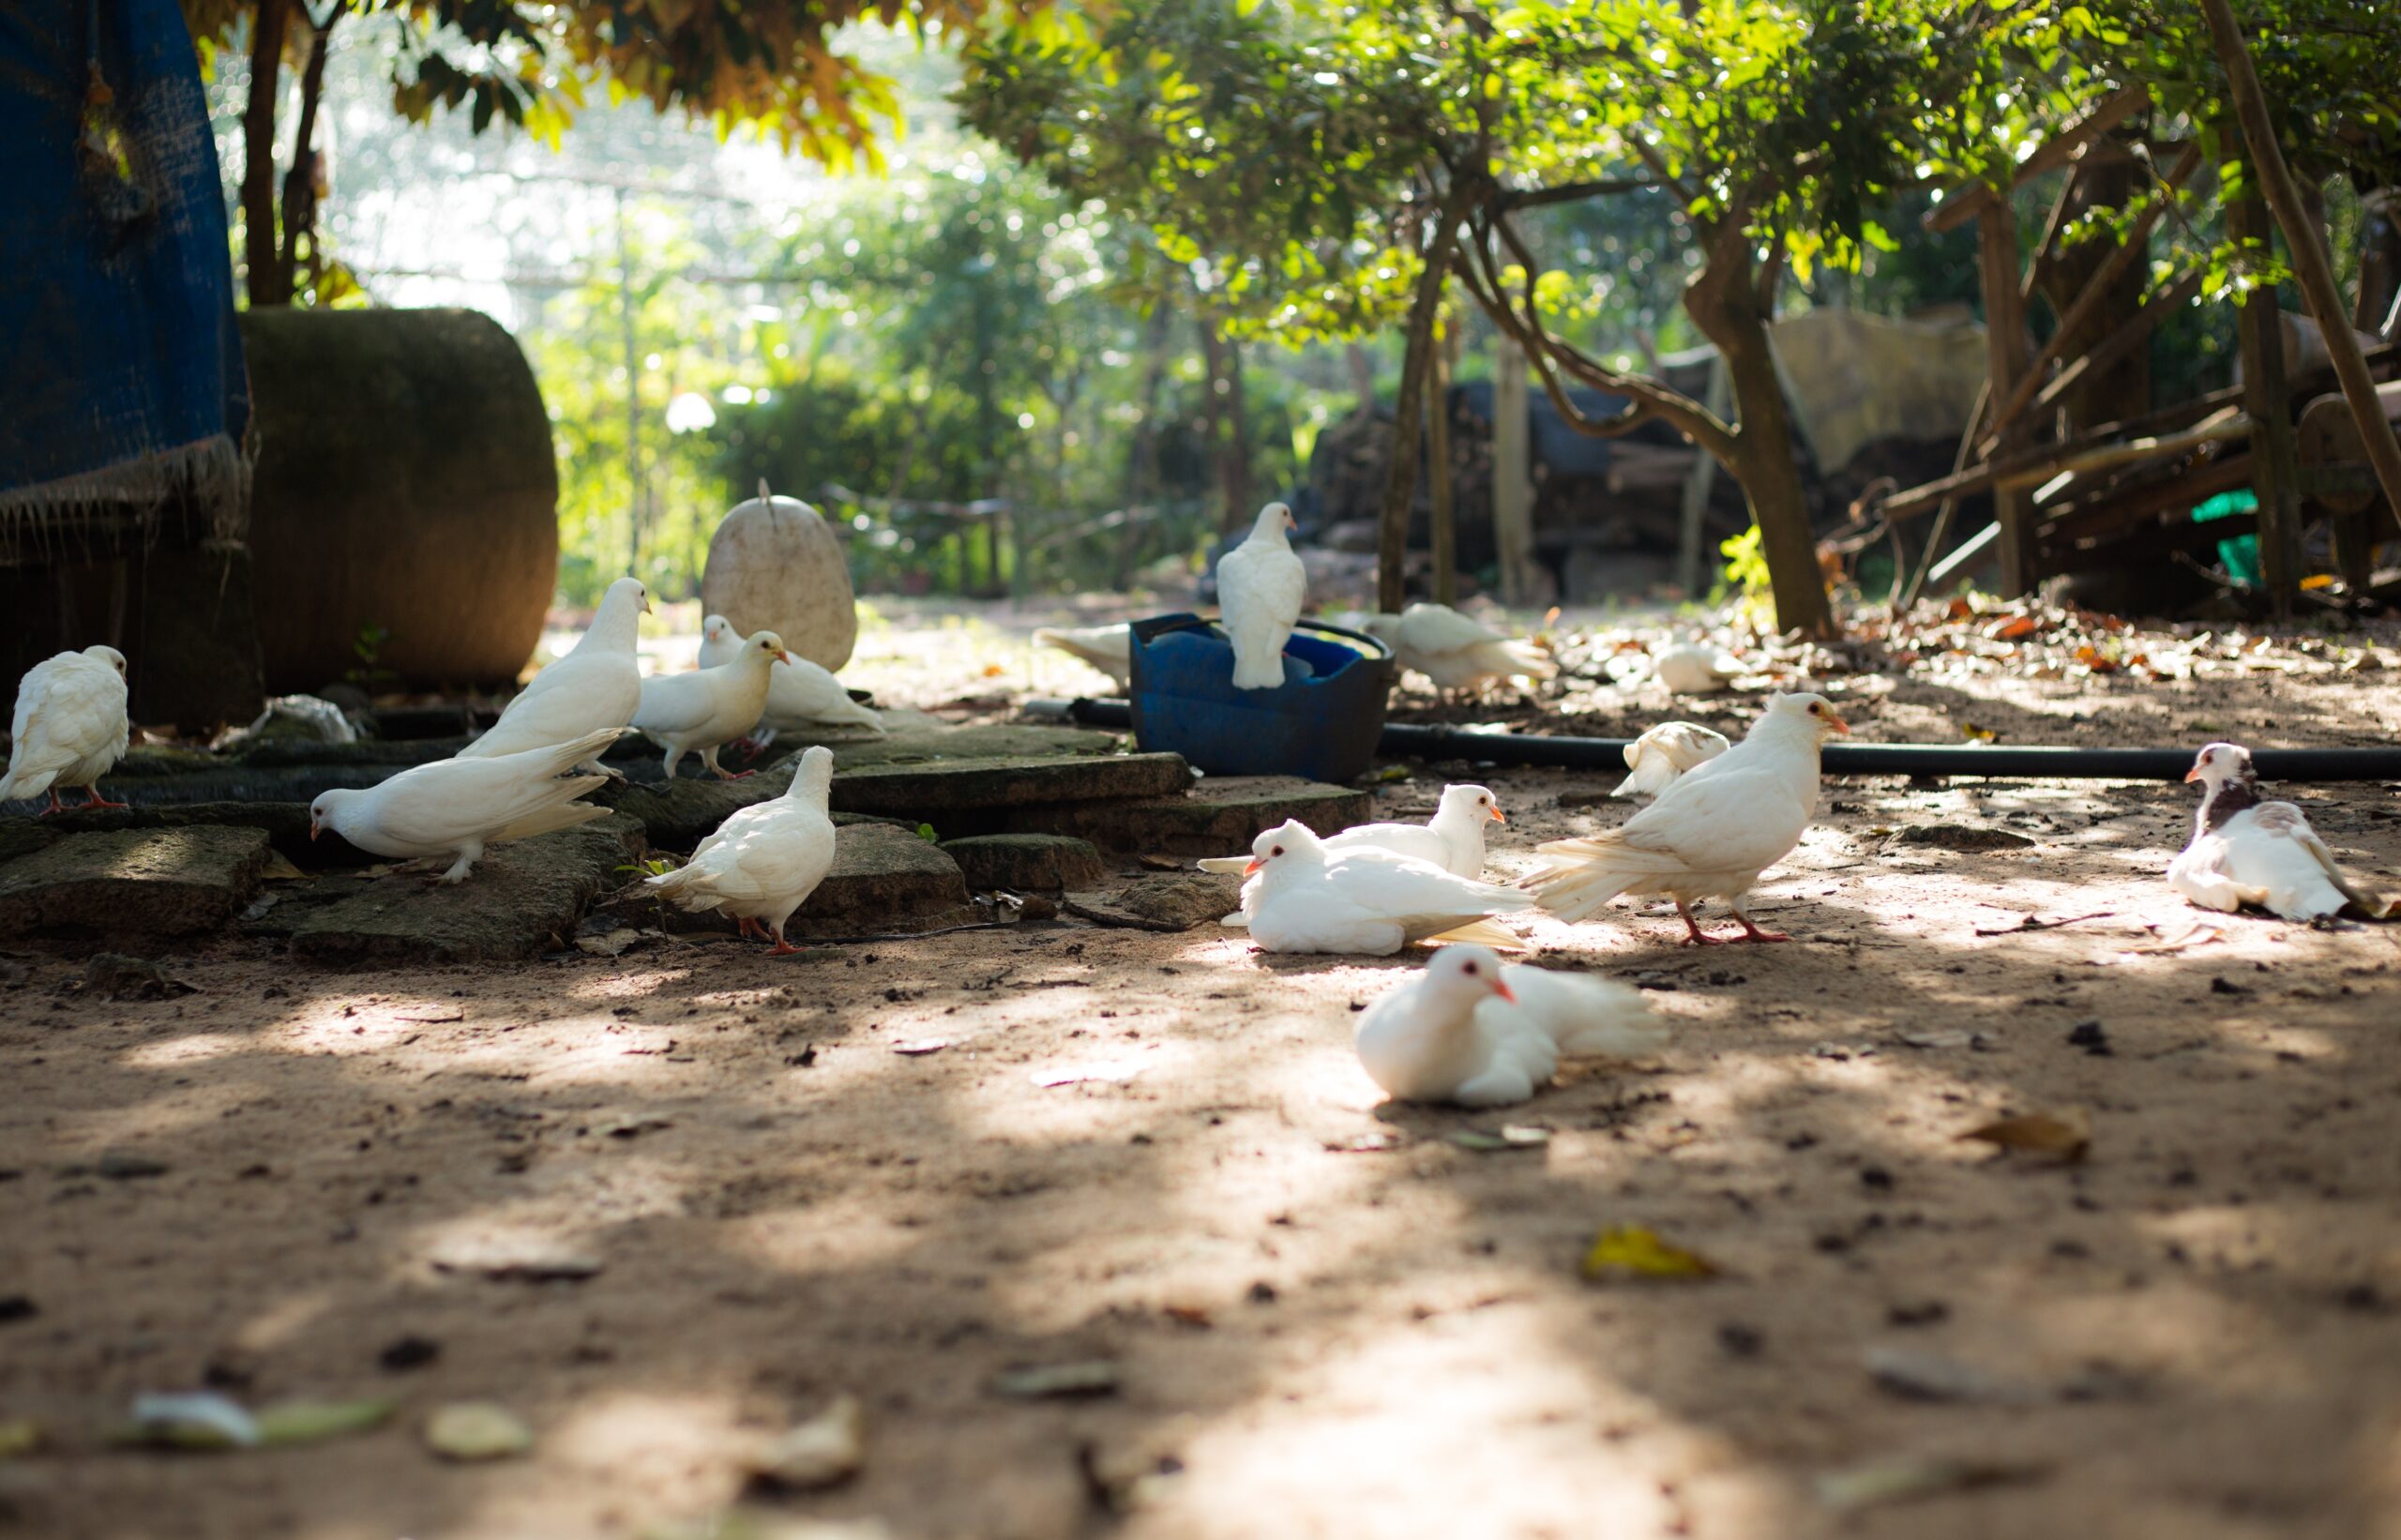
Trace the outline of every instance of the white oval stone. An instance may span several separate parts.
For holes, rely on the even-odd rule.
[[[705,612],[724,615],[745,637],[763,629],[778,633],[791,651],[830,671],[838,671],[852,657],[857,634],[854,595],[841,541],[816,509],[795,498],[767,495],[739,504],[727,514],[711,538],[702,589]]]

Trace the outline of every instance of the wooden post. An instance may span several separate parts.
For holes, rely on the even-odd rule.
[[[1431,351],[1427,405],[1427,436],[1429,505],[1429,552],[1432,569],[1432,597],[1437,604],[1453,605],[1457,599],[1456,522],[1448,392],[1451,379],[1451,355],[1455,334],[1455,317],[1444,317]]]
[[[1533,541],[1532,524],[1529,364],[1521,348],[1504,336],[1496,340],[1492,435],[1492,519],[1504,604],[1522,607],[1533,602]]]
[[[1679,584],[1687,601],[1698,601],[1708,592],[1703,585],[1705,514],[1718,467],[1715,456],[1695,445],[1695,463],[1684,488],[1681,506],[1677,572]],[[1704,403],[1709,411],[1724,420],[1730,413],[1730,377],[1722,353],[1711,359]]]
[[[2276,138],[2267,104],[2227,0],[2201,0],[2218,55],[2227,74],[2253,168],[2258,173],[2277,223],[2284,228],[2289,257],[2313,316],[2319,324],[2344,394],[2352,410],[2372,465],[2388,502],[2401,511],[2401,440],[2381,412],[2375,385],[2337,288],[2320,234],[2307,223],[2303,202]]]
[[[2009,401],[2027,366],[2015,217],[2007,199],[1996,199],[1978,214],[1981,281],[1986,315],[1991,401]],[[1993,493],[2003,597],[2022,596],[2031,587],[2031,548],[2023,493],[1997,489]],[[2022,423],[2004,427],[1996,453],[2004,456],[2024,445],[2028,434]]]
[[[2296,442],[2285,365],[2280,313],[2274,286],[2262,284],[2250,289],[2239,313],[2240,347],[2246,413],[2254,422],[2254,486],[2259,503],[2258,527],[2262,580],[2273,615],[2283,619],[2292,612],[2301,581],[2301,518]],[[2255,195],[2230,204],[2227,212],[2227,234],[2241,240],[2258,242],[2273,251],[2273,225],[2264,205]]]

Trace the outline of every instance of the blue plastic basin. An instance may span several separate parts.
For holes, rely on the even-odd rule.
[[[1138,621],[1131,627],[1129,700],[1135,739],[1141,750],[1178,752],[1199,770],[1216,775],[1286,775],[1330,782],[1349,782],[1369,768],[1384,722],[1387,700],[1398,671],[1389,647],[1365,634],[1313,621],[1300,621],[1284,653],[1285,683],[1274,689],[1246,690],[1233,687],[1231,645],[1215,621],[1184,612]]]

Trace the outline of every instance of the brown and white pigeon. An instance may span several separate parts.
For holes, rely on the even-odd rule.
[[[1683,777],[1616,829],[1590,838],[1548,842],[1536,848],[1548,863],[1520,884],[1537,892],[1544,907],[1566,921],[1582,920],[1620,895],[1664,895],[1673,899],[1688,929],[1688,944],[1735,940],[1710,936],[1693,920],[1688,905],[1705,898],[1723,899],[1743,926],[1743,941],[1783,941],[1790,938],[1757,928],[1743,909],[1743,899],[1762,873],[1796,847],[1815,810],[1819,789],[1820,749],[1826,737],[1850,731],[1828,701],[1813,692],[1774,695],[1741,744]]]
[[[1258,836],[1247,869],[1262,879],[1248,929],[1255,944],[1268,952],[1389,955],[1413,941],[1438,937],[1512,946],[1522,944],[1489,916],[1531,908],[1534,899],[1518,890],[1455,875],[1428,862],[1369,846],[1334,853],[1306,824],[1293,820]]]
[[[2213,743],[2203,747],[2184,779],[2204,785],[2193,839],[2167,869],[2169,884],[2195,905],[2229,913],[2248,905],[2267,910],[2288,921],[2308,922],[2332,917],[2348,905],[2376,919],[2393,913],[2392,903],[2345,876],[2300,808],[2287,801],[2260,801],[2251,754],[2238,744]]]
[[[113,647],[96,645],[78,652],[63,652],[33,667],[23,678],[13,712],[9,762],[0,780],[0,802],[49,794],[45,814],[65,809],[58,793],[61,787],[82,787],[87,795],[86,808],[122,808],[102,796],[96,782],[124,756],[129,742],[126,658]]]
[[[1369,1077],[1397,1100],[1489,1107],[1524,1101],[1550,1080],[1562,1056],[1640,1057],[1666,1046],[1667,1034],[1641,991],[1622,983],[1522,965],[1506,965],[1487,946],[1462,944],[1442,947],[1429,959],[1422,974],[1391,989],[1373,1003],[1360,1019],[1354,1047]]]

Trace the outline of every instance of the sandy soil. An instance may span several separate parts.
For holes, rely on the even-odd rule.
[[[741,1502],[746,1443],[853,1391],[868,1408],[867,1468],[830,1494],[755,1501],[767,1524],[879,1517],[896,1536],[2401,1536],[2401,925],[2319,930],[2251,917],[2173,951],[2192,917],[2156,876],[2188,828],[2188,790],[2153,784],[1829,782],[1823,821],[1765,886],[1760,916],[1795,944],[1691,950],[1657,913],[1531,929],[1541,961],[1639,982],[1676,1031],[1655,1065],[1585,1068],[1506,1116],[1385,1107],[1348,1050],[1352,1013],[1409,962],[1256,958],[1239,937],[1034,926],[769,959],[732,941],[488,970],[304,973],[243,944],[159,952],[198,994],[113,1004],[73,994],[74,958],[19,949],[0,1000],[0,1418],[37,1418],[52,1450],[0,1465],[0,1531],[50,1537],[662,1536]],[[2011,741],[2389,743],[2401,728],[2401,676],[2282,646],[2178,680],[2033,676],[2013,663],[1833,679],[1864,737],[1953,739],[1963,717]],[[308,1447],[212,1457],[111,1451],[97,1436],[139,1393],[209,1385],[256,1406],[293,1397],[396,1396],[403,1411],[385,1430]],[[872,632],[861,667],[930,707],[1022,689],[1022,650],[992,680],[955,640],[929,646]],[[1522,871],[1528,844],[1617,821],[1589,777],[1490,772],[1512,819],[1495,865]],[[2401,875],[2401,808],[2389,786],[2288,788],[2356,869]],[[439,1463],[417,1442],[429,1408],[498,1399],[538,1431],[531,1457],[476,1468]],[[1597,1230],[1631,1223],[1707,1255],[1724,1274],[1702,1282],[1584,1282],[1576,1264]],[[1958,1140],[1999,1114],[2087,1114],[2091,1157],[2064,1166]],[[1004,1369],[1098,1360],[1118,1366],[1116,1393],[1082,1400],[1013,1400],[990,1389]],[[1665,714],[1665,696],[1578,684],[1564,702],[1593,732]],[[1930,1496],[1848,1509],[1819,1480],[1882,1461]],[[1892,838],[1929,823],[2018,832],[2031,847],[1960,853]],[[493,1279],[474,1265],[509,1255],[600,1263],[580,1281]],[[1450,1138],[1511,1124],[1548,1130],[1546,1144],[1483,1154]],[[1394,815],[1425,812],[1449,766],[1390,789]],[[379,1359],[411,1337],[439,1351],[406,1369]],[[1739,726],[1744,698],[1696,716]],[[1063,1071],[1132,1076],[1042,1087]]]

